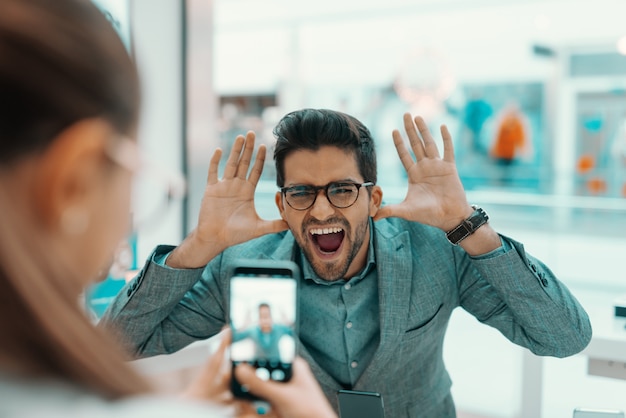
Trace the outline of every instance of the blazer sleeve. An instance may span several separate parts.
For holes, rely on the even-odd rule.
[[[146,357],[175,352],[195,341],[208,338],[220,332],[225,323],[225,310],[222,292],[209,267],[196,269],[173,269],[154,262],[154,256],[171,251],[173,247],[159,245],[149,258],[140,273],[123,288],[108,308],[98,325],[112,331],[128,352],[135,357]],[[219,258],[213,261],[219,266]]]
[[[522,244],[503,236],[511,246],[509,250],[492,257],[477,259],[458,253],[457,270],[460,291],[459,296],[461,306],[480,321],[497,329],[512,342],[529,349],[535,354],[544,356],[565,357],[578,353],[586,347],[592,337],[592,330],[589,318],[585,310],[566,286],[560,282],[550,269],[539,260],[526,253]]]

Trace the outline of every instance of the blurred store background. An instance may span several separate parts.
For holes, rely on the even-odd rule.
[[[606,360],[608,369],[626,367],[626,330],[613,313],[614,300],[626,294],[626,0],[384,0],[318,0],[312,3],[283,0],[97,0],[117,21],[144,75],[147,110],[139,133],[143,148],[163,166],[185,173],[188,195],[150,227],[139,230],[133,241],[134,266],[139,265],[157,243],[177,244],[195,224],[211,154],[218,145],[227,153],[236,135],[252,130],[272,151],[274,123],[288,111],[305,107],[335,108],[354,115],[368,125],[378,144],[379,178],[387,203],[403,199],[406,181],[391,140],[391,130],[401,127],[403,112],[422,114],[435,132],[445,122],[454,137],[458,169],[471,202],[483,206],[500,232],[524,242],[528,252],[545,260],[591,312],[595,338],[588,352],[563,360],[534,358],[460,311],[453,317],[446,345],[446,360],[454,382],[453,391],[462,417],[569,417],[576,406],[626,409],[626,376],[590,367],[591,359]],[[276,190],[272,158],[268,158],[256,200],[259,213],[266,218],[278,216],[273,197]],[[604,344],[617,344],[616,350],[606,350]]]

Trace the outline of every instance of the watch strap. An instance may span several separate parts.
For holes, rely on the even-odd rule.
[[[453,245],[457,245],[464,239],[472,234],[481,226],[485,224],[490,219],[484,210],[476,205],[472,205],[474,212],[456,227],[446,233],[446,237]]]

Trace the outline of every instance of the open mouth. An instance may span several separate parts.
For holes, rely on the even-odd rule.
[[[310,232],[312,239],[322,253],[334,253],[340,248],[345,234],[343,229],[338,227],[331,227],[329,228],[321,228],[311,229]]]

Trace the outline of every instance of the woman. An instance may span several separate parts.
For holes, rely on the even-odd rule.
[[[0,234],[0,416],[92,417],[161,416],[210,417],[222,412],[214,403],[228,396],[220,370],[227,339],[184,397],[214,401],[212,405],[180,399],[166,399],[153,394],[149,384],[126,363],[124,355],[109,337],[93,327],[77,302],[83,290],[110,260],[119,241],[125,236],[130,205],[130,186],[137,153],[135,142],[140,98],[138,73],[111,24],[89,0],[1,0],[0,9]],[[281,417],[334,416],[305,363],[297,360],[293,382],[283,385],[259,381],[250,369],[237,370],[251,391],[267,398]]]

